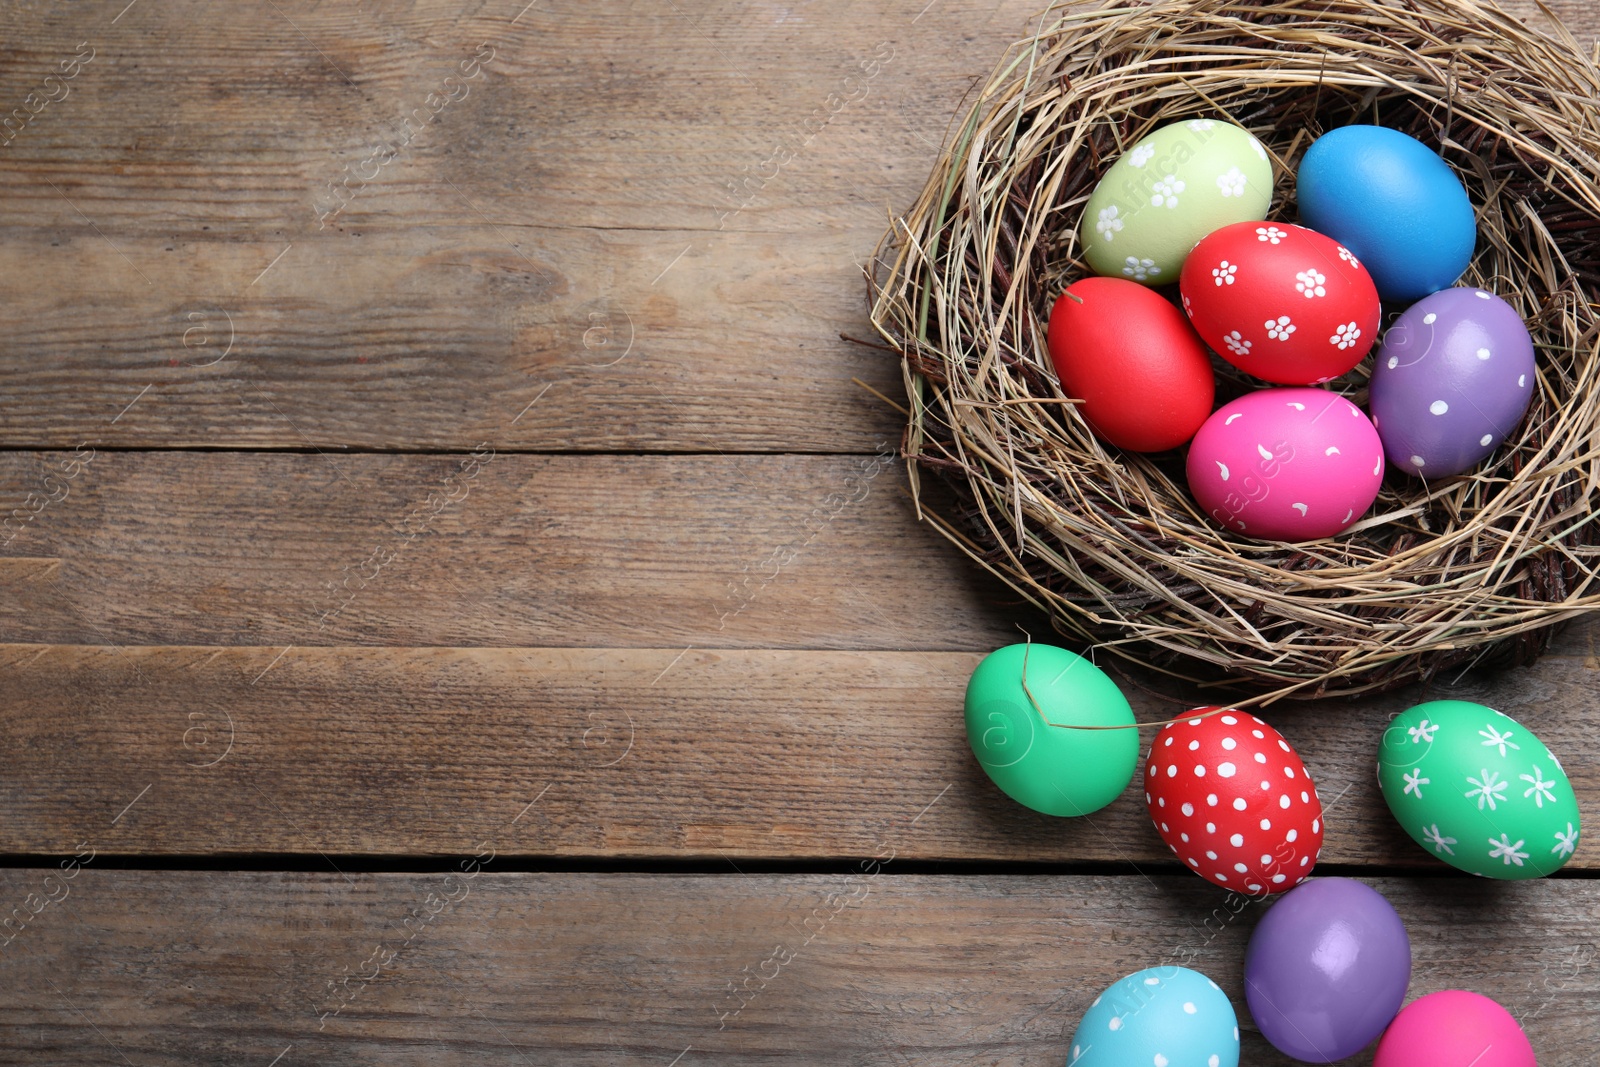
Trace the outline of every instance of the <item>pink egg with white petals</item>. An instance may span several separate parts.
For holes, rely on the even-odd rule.
[[[1200,508],[1225,529],[1263,540],[1301,542],[1334,536],[1362,518],[1377,497],[1384,471],[1383,445],[1372,423],[1360,409],[1340,395],[1319,388],[1279,388],[1249,393],[1215,411],[1194,437],[1187,460],[1188,484]]]

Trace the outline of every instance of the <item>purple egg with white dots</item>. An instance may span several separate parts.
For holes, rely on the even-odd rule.
[[[1401,315],[1387,331],[1377,351],[1371,379],[1370,410],[1391,465],[1422,478],[1436,478],[1468,472],[1499,447],[1520,423],[1532,400],[1535,381],[1534,347],[1524,321],[1508,303],[1487,291],[1471,287],[1444,289],[1420,300]]]

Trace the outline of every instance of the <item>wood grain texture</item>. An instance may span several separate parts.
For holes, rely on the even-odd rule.
[[[968,748],[961,712],[965,683],[980,654],[672,649],[109,648],[2,646],[0,729],[13,742],[0,792],[0,852],[43,854],[67,850],[137,799],[99,846],[107,852],[141,855],[450,855],[466,849],[481,822],[520,819],[522,834],[504,850],[527,856],[853,862],[869,855],[885,822],[928,809],[916,833],[897,846],[903,859],[1113,864],[1128,875],[1179,869],[1147,817],[1138,775],[1118,802],[1085,819],[1056,819],[1032,812],[1007,799],[988,781]],[[1532,670],[1364,701],[1277,709],[1269,717],[1298,749],[1317,782],[1327,816],[1322,862],[1373,868],[1447,869],[1404,836],[1380,797],[1372,768],[1387,719],[1419,699],[1449,696],[1486,702],[1521,720],[1562,757],[1589,826],[1600,816],[1591,719],[1597,672],[1582,657],[1561,655]],[[1138,717],[1153,722],[1182,709],[1133,692]],[[1567,870],[1600,868],[1600,848],[1585,837]]]
[[[1039,0],[922,0],[878,6],[829,2],[642,6],[621,0],[540,2],[513,22],[521,3],[278,4],[238,9],[182,0],[112,12],[11,5],[0,20],[14,62],[0,72],[0,103],[17,107],[84,42],[95,56],[0,151],[1,447],[468,449],[498,429],[502,448],[866,452],[899,433],[899,418],[851,381],[856,376],[891,396],[900,389],[896,361],[837,335],[870,336],[859,269],[893,214],[913,200],[968,89],[1028,27]],[[486,45],[491,53],[413,139],[402,124]],[[1584,42],[1594,39],[1600,15],[1578,0],[1555,5]],[[505,423],[541,392],[545,400],[514,426]]]
[[[10,990],[0,1014],[0,1063],[70,1065],[118,1063],[251,1064],[468,1064],[728,1064],[1060,1067],[1082,1011],[1109,982],[1147,966],[1188,965],[1216,979],[1240,1015],[1245,1065],[1289,1065],[1257,1033],[1243,997],[1242,959],[1261,905],[1236,906],[1194,878],[904,877],[889,867],[854,874],[775,877],[496,873],[492,859],[471,876],[122,871],[81,868],[62,899],[32,918],[0,956]],[[1544,1067],[1591,1064],[1600,1029],[1595,927],[1600,891],[1592,882],[1553,881],[1510,887],[1470,879],[1374,881],[1407,923],[1414,958],[1410,996],[1465,986],[1495,997],[1523,1022]],[[0,876],[7,900],[38,891],[47,871],[22,869]],[[465,861],[513,839],[514,832],[483,818]],[[892,849],[917,831],[892,826],[883,840]]]
[[[465,450],[499,427],[505,449],[870,451],[899,430],[898,417],[850,380],[898,391],[898,363],[837,335],[870,336],[860,266],[895,209],[914,198],[961,97],[1025,25],[1035,0],[856,5],[537,3],[512,25],[521,4],[431,2],[395,5],[280,4],[232,11],[197,2],[137,6],[113,27],[107,14],[10,8],[0,30],[21,61],[0,76],[0,101],[22,98],[85,38],[97,54],[0,154],[0,312],[7,391],[0,399],[0,445]],[[451,101],[410,141],[402,123],[454,74]],[[546,387],[545,401],[513,427],[503,425]],[[460,70],[486,43],[490,57]]]
[[[0,914],[0,1064],[663,1064],[1061,1064],[1076,1018],[1105,983],[1139,967],[1185,961],[1214,975],[1242,1010],[1240,960],[1254,915],[1172,865],[1132,794],[1089,824],[1036,817],[999,796],[972,760],[960,728],[960,695],[978,657],[1039,619],[914,518],[899,469],[872,458],[898,442],[901,420],[850,379],[898,392],[894,359],[837,337],[868,334],[859,268],[892,214],[913,199],[962,100],[1034,13],[1039,0],[597,2],[113,3],[8,5],[0,15],[0,116],[85,41],[95,56],[0,152],[0,730],[10,743],[0,786]],[[1600,1039],[1595,846],[1582,845],[1568,877],[1515,886],[1454,877],[1397,835],[1369,773],[1378,728],[1417,694],[1277,712],[1330,802],[1325,860],[1418,877],[1376,879],[1411,927],[1414,994],[1462,985],[1499,997],[1528,1027],[1545,1067],[1588,1064]],[[1516,714],[1564,756],[1581,797],[1595,795],[1595,627],[1574,629],[1539,668],[1452,689]],[[416,141],[400,146],[400,122],[486,41],[495,56]],[[905,876],[896,862],[1103,864],[1120,875]],[[515,873],[548,860],[712,862],[720,875]],[[847,866],[894,854],[876,876],[739,874],[747,859]],[[319,220],[337,183],[384,144],[397,152],[334,219]],[[111,869],[110,863],[259,864],[263,852],[327,873]],[[730,995],[778,946],[796,954],[743,1010]],[[341,874],[349,855],[459,874]],[[1600,25],[1589,4],[1556,5],[1587,43]],[[1285,1064],[1243,1019],[1247,1064]],[[90,857],[70,881],[38,856]],[[517,452],[704,452],[700,455],[513,455]],[[1162,718],[1173,705],[1139,694],[1140,717]],[[862,60],[892,50],[865,81]]]
[[[1008,642],[1019,633],[1005,602],[1020,603],[914,516],[901,464],[884,456],[464,456],[140,453],[101,452],[79,462],[69,453],[0,453],[0,503],[36,498],[37,513],[14,519],[8,554],[61,559],[50,578],[7,587],[0,599],[0,632],[10,641],[95,644],[328,644],[769,647],[975,649]],[[55,492],[37,497],[48,478]]]
[[[916,517],[901,462],[882,456],[373,455],[91,452],[0,454],[0,539],[11,537],[0,576],[18,576],[0,597],[0,636],[15,643],[630,647],[989,650],[1020,638],[1024,628],[1042,640],[1050,630],[1042,615]],[[1595,652],[1591,630],[1579,627],[1562,646]]]

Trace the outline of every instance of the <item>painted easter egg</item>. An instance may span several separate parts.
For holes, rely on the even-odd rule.
[[[1236,399],[1210,416],[1195,437],[1187,458],[1188,485],[1201,509],[1224,528],[1260,539],[1298,542],[1333,536],[1359,519],[1377,498],[1384,467],[1382,446],[1375,429],[1361,410],[1338,394],[1315,388],[1264,389]]]
[[[1410,978],[1411,958],[1408,937],[1399,915],[1382,895],[1364,883],[1344,878],[1316,878],[1281,896],[1265,913],[1253,931],[1246,951],[1245,980],[1248,1007],[1263,1036],[1276,1048],[1293,1058],[1312,1063],[1328,1063],[1354,1055],[1384,1031],[1401,1007]]]
[[[1514,1017],[1496,1001],[1476,993],[1462,990],[1442,990],[1423,996],[1402,1009],[1379,1041],[1372,1067],[1537,1067],[1535,1054],[1526,1035]]]
[[[1534,345],[1522,319],[1510,304],[1485,290],[1467,287],[1441,290],[1415,303],[1387,330],[1374,361],[1370,392],[1371,413],[1390,462],[1400,469],[1427,478],[1455,475],[1473,468],[1503,443],[1526,414],[1535,390]]]
[[[1539,738],[1515,720],[1492,708],[1466,701],[1444,700],[1415,705],[1394,719],[1383,736],[1378,765],[1379,786],[1391,812],[1410,837],[1431,854],[1462,871],[1493,878],[1516,880],[1541,877],[1559,869],[1576,850],[1580,832],[1579,810],[1571,784],[1559,761]]]
[[[1085,815],[1109,804],[1126,788],[1136,770],[1140,743],[1136,729],[1092,730],[1070,729],[1070,725],[1133,726],[1135,720],[1129,703],[1112,680],[1091,662],[1059,647],[1032,643],[1007,646],[984,657],[970,678],[965,697],[965,722],[970,746],[987,775],[1008,796],[1031,809],[1054,816]]]
[[[1181,312],[1155,292],[1123,279],[1090,277],[1073,283],[1053,305],[1048,327],[1047,344],[1065,396],[1082,401],[1075,409],[1100,438],[1132,452],[1158,452],[1176,447],[1189,440],[1211,412],[1215,381],[1210,359]]]
[[[1302,882],[1313,868],[1323,840],[1322,807],[1314,783],[1296,752],[1278,732],[1256,716],[1238,710],[1201,708],[1191,717],[1166,725],[1154,738],[1147,760],[1145,782],[1147,810],[1160,835],[1179,858],[1208,881],[1250,896],[1283,892]]]
[[[1203,236],[1230,223],[1264,218],[1271,201],[1273,185],[1272,166],[1264,147],[1246,130],[1221,120],[1191,119],[1163,126],[1138,142],[1105,172],[1088,201],[1079,231],[1084,258],[1097,274],[1154,285],[1176,281],[1186,256]]]
[[[1236,1015],[1229,999],[1211,979],[1191,969],[1170,965],[1135,972],[1110,986],[1094,1000],[1074,1034],[1066,1065],[1071,1067],[1238,1067],[1240,1042]]]
[[[1353,125],[1331,130],[1311,144],[1297,169],[1296,190],[1301,219],[1308,226],[1337,240],[1364,262],[1384,300],[1407,303],[1455,283],[1469,264],[1477,237],[1473,208],[1458,176],[1434,150],[1404,133],[1379,126]]]
[[[1197,332],[1222,358],[1257,378],[1280,384],[1315,384],[1336,378],[1359,363],[1375,341],[1380,320],[1379,296],[1367,271],[1350,252],[1326,236],[1293,224],[1247,222],[1226,227],[1205,237],[1188,257],[1180,277],[1183,306]]]

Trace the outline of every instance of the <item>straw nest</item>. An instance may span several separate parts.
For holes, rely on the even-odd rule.
[[[957,129],[914,206],[883,238],[869,287],[876,330],[901,353],[910,409],[904,448],[920,513],[1050,616],[1063,634],[1200,687],[1222,686],[1252,702],[1386,690],[1456,666],[1528,664],[1546,648],[1554,626],[1600,604],[1598,536],[1590,501],[1600,475],[1600,340],[1593,294],[1600,266],[1600,73],[1562,27],[1537,30],[1479,0],[1123,0],[1097,9],[1051,8],[1034,35],[1012,47]],[[1392,471],[1370,516],[1338,538],[1296,545],[1252,541],[1214,527],[1187,493],[1181,455],[1131,455],[1097,441],[1059,388],[1044,344],[1049,308],[1062,288],[1087,272],[1076,238],[1083,207],[1101,174],[1127,147],[1158,126],[1187,117],[1225,118],[1251,130],[1272,152],[1278,184],[1271,219],[1296,219],[1292,175],[1307,145],[1325,130],[1358,121],[1398,128],[1437,148],[1465,182],[1479,219],[1478,250],[1463,281],[1496,291],[1525,316],[1537,347],[1539,388],[1521,429],[1477,472],[1427,485]],[[937,472],[957,491],[940,513],[922,487],[922,472]],[[1219,404],[1253,386],[1218,360]],[[1367,364],[1329,386],[1365,405]]]

